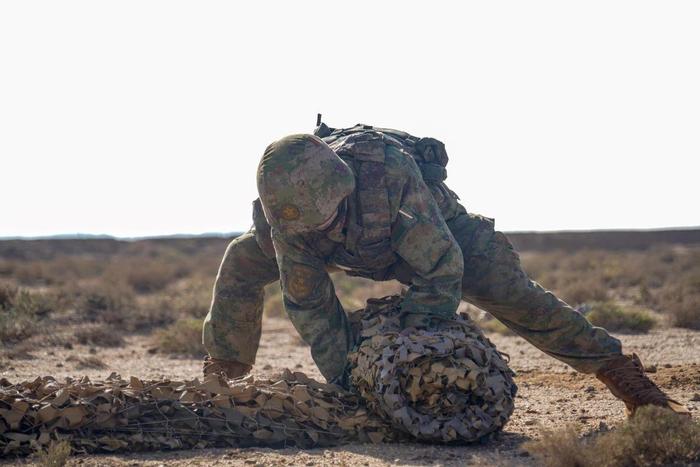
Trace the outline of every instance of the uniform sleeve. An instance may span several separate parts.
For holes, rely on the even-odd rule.
[[[431,314],[449,317],[455,313],[461,298],[461,284],[463,272],[463,258],[461,250],[450,231],[429,189],[423,181],[416,167],[404,188],[397,217],[393,228],[392,242],[395,252],[414,270],[414,277],[402,304],[402,310],[406,313],[416,315],[419,324],[421,314],[423,318]]]
[[[312,357],[324,377],[330,382],[338,382],[338,378],[342,377],[347,361],[347,355],[353,344],[351,329],[342,306],[335,293],[333,284],[326,270],[324,260],[315,255],[312,248],[307,248],[302,238],[286,239],[273,232],[273,240],[280,272],[280,280],[285,308],[291,321],[305,342],[310,345]]]

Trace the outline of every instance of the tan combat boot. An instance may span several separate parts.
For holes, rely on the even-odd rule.
[[[627,408],[628,415],[632,416],[639,407],[646,405],[654,405],[667,408],[679,414],[690,416],[690,412],[685,406],[670,398],[654,383],[645,375],[643,366],[637,354],[630,355],[623,355],[613,359],[596,373],[596,377],[606,385],[613,394],[624,402]]]
[[[212,374],[220,374],[229,379],[237,378],[248,374],[253,367],[250,365],[231,360],[227,360],[206,356],[203,363],[203,372],[204,376]]]

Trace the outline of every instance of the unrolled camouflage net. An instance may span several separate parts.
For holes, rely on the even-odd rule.
[[[113,373],[106,380],[93,382],[87,378],[58,381],[51,376],[17,384],[0,379],[0,456],[27,455],[55,441],[68,440],[76,452],[102,452],[249,446],[298,447],[328,446],[354,442],[382,442],[415,439],[427,441],[475,441],[501,429],[512,412],[515,390],[510,371],[495,348],[466,317],[447,321],[431,331],[398,331],[398,296],[369,301],[366,311],[353,314],[355,323],[362,328],[362,342],[350,356],[351,379],[358,393],[348,392],[334,385],[322,384],[298,372],[285,371],[275,381],[255,379],[251,376],[228,381],[216,375],[190,381],[146,381],[133,377],[127,380]]]
[[[228,382],[216,375],[209,376],[202,381],[143,381],[135,377],[125,380],[114,374],[104,381],[93,382],[86,378],[59,382],[50,376],[15,385],[0,379],[0,454],[5,455],[21,455],[30,453],[54,440],[69,440],[76,452],[134,451],[239,446],[305,447],[338,445],[352,441],[391,441],[399,436],[380,418],[369,414],[358,397],[333,385],[319,383],[298,372],[285,371],[277,381],[257,380],[250,376]]]
[[[366,402],[371,412],[380,415],[397,429],[408,433],[418,440],[436,442],[474,442],[501,430],[513,412],[517,388],[512,378],[513,373],[495,347],[466,315],[439,321],[428,330],[402,329],[400,318],[400,298],[393,296],[378,300],[370,300],[361,315],[352,315],[355,321],[360,320],[361,342],[358,349],[350,355],[352,384]]]

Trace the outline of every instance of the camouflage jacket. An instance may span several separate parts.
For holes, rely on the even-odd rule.
[[[445,216],[433,195],[450,196],[445,190],[427,186],[414,159],[395,146],[386,145],[384,162],[391,223],[390,248],[395,254],[395,261],[387,267],[379,269],[361,260],[346,227],[349,217],[358,209],[355,195],[348,197],[335,223],[326,231],[292,235],[285,235],[273,229],[271,236],[278,265],[285,306],[291,314],[307,313],[314,316],[342,309],[327,270],[336,267],[350,274],[378,280],[397,279],[409,286],[402,307],[403,313],[412,317],[407,324],[416,325],[426,323],[430,316],[439,315],[448,317],[455,313],[461,297],[461,282],[463,271],[463,261],[460,248],[446,225]],[[445,205],[460,206],[452,199]],[[327,313],[332,317],[338,313]]]

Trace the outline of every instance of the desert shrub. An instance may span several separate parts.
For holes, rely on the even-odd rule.
[[[130,268],[125,271],[125,278],[127,283],[138,293],[152,293],[163,289],[169,284],[178,278],[179,274],[177,268],[173,265],[162,262],[151,261],[134,268]]]
[[[606,328],[607,330],[621,332],[633,332],[646,333],[656,324],[656,320],[646,310],[635,308],[626,308],[614,302],[601,302],[593,304],[592,311],[586,316],[594,325]]]
[[[602,280],[598,277],[581,277],[559,286],[556,291],[558,296],[568,303],[574,305],[578,305],[598,301],[605,301],[607,297],[608,288],[604,286]]]
[[[137,300],[130,288],[117,284],[100,283],[79,293],[75,308],[79,320],[95,323],[107,324],[116,329],[127,332],[147,332],[153,327],[166,325],[174,321],[178,314],[170,308],[169,300]]]
[[[186,279],[177,284],[179,286],[169,288],[165,294],[161,294],[159,303],[157,300],[157,305],[174,313],[190,317],[201,318],[205,317],[209,310],[212,298],[212,282],[207,280],[198,280]]]
[[[660,309],[670,314],[673,325],[686,328],[695,329],[700,329],[700,273],[680,277],[674,284],[669,284],[660,289],[655,297],[655,301]]]
[[[155,341],[157,349],[161,352],[178,355],[203,356],[206,352],[202,343],[202,328],[203,320],[191,318],[184,318],[176,321],[164,329],[157,331],[155,335]]]
[[[80,344],[104,347],[116,347],[125,343],[121,333],[113,327],[108,325],[97,325],[95,326],[89,326],[79,329],[75,333],[75,338]]]
[[[673,306],[668,310],[671,315],[671,319],[674,326],[698,330],[700,330],[700,295],[690,297],[685,297],[683,301]]]
[[[56,298],[50,294],[34,293],[4,285],[0,289],[0,343],[13,343],[28,337],[36,332],[40,321],[57,308],[58,303]]]
[[[91,322],[100,322],[112,324],[120,324],[126,319],[125,315],[128,310],[135,307],[135,301],[132,293],[127,288],[114,284],[102,283],[79,292],[75,307],[78,314],[81,319]]]
[[[71,453],[71,447],[68,441],[54,441],[49,444],[48,449],[38,451],[36,456],[39,467],[61,467],[65,466]]]
[[[85,356],[78,356],[70,355],[66,360],[66,361],[75,363],[76,369],[104,369],[108,367],[100,358],[93,355]]]
[[[700,423],[687,417],[679,416],[668,410],[657,407],[649,406],[640,409],[627,423],[616,430],[598,433],[581,439],[572,427],[559,431],[545,431],[540,440],[527,443],[524,447],[546,467],[596,467],[649,466],[692,463],[700,461]]]

